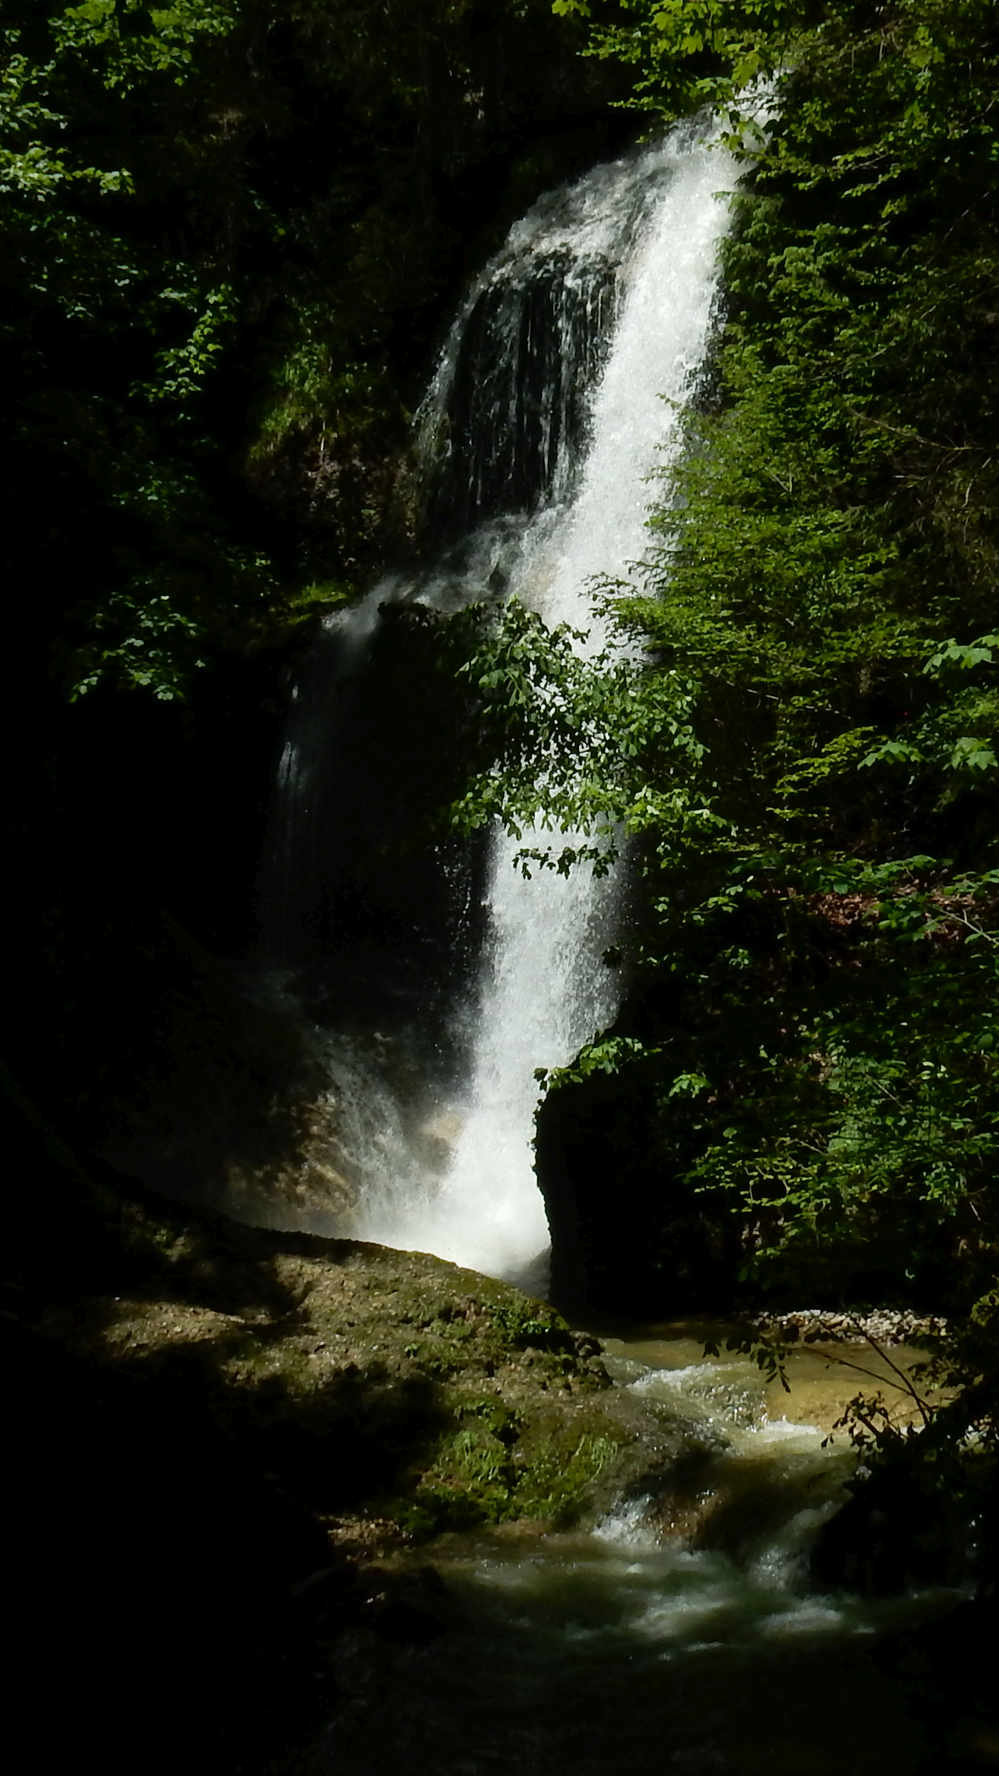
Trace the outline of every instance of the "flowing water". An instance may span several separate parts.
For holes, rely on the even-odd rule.
[[[660,1399],[689,1421],[701,1458],[667,1478],[661,1495],[627,1499],[586,1533],[459,1540],[436,1562],[445,1584],[439,1634],[403,1645],[362,1643],[345,1666],[344,1700],[308,1768],[354,1776],[406,1767],[446,1776],[484,1776],[517,1770],[531,1776],[645,1776],[673,1770],[696,1776],[841,1776],[888,1771],[898,1776],[925,1769],[923,1734],[901,1651],[914,1626],[958,1601],[941,1593],[879,1601],[818,1593],[808,1584],[807,1555],[816,1530],[840,1502],[853,1459],[845,1439],[823,1448],[829,1426],[872,1364],[890,1392],[895,1371],[867,1349],[808,1350],[792,1359],[790,1393],[766,1382],[746,1358],[701,1359],[701,1339],[686,1328],[610,1340],[606,1355],[619,1384]],[[904,1370],[915,1353],[895,1350],[890,1361]]]
[[[606,956],[614,938],[619,888],[585,869],[525,877],[512,862],[518,846],[496,832],[475,872],[454,853],[438,854],[436,882],[421,872],[407,884],[379,862],[378,835],[404,821],[409,759],[433,751],[423,711],[387,756],[367,713],[379,703],[376,668],[386,657],[386,611],[423,604],[441,613],[478,599],[515,595],[546,620],[585,629],[589,653],[607,644],[606,626],[590,611],[593,578],[620,575],[643,553],[649,474],[675,446],[675,417],[704,360],[716,291],[716,259],[737,167],[705,129],[687,125],[664,142],[596,170],[536,204],[475,282],[449,336],[416,426],[428,527],[443,547],[419,572],[386,578],[359,607],[330,619],[311,676],[301,688],[284,755],[270,892],[276,953],[337,974],[340,1031],[329,1039],[329,1062],[348,1163],[358,1181],[357,1211],[348,1232],[396,1246],[429,1250],[480,1270],[541,1286],[549,1233],[532,1163],[537,1069],[563,1065],[614,1016],[619,988]],[[365,1030],[357,1007],[366,997],[378,1022]],[[547,845],[551,834],[526,832],[518,845]]]

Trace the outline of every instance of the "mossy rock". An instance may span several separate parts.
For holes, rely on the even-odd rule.
[[[530,1518],[543,1526],[563,1525],[599,1508],[613,1472],[629,1463],[647,1425],[637,1421],[634,1400],[611,1388],[594,1340],[574,1331],[551,1307],[507,1285],[423,1254],[254,1229],[137,1196],[120,1205],[118,1273],[103,1277],[99,1294],[40,1312],[38,1328],[92,1360],[159,1389],[164,1398],[198,1399],[215,1425],[338,1534],[359,1533],[363,1522],[378,1522],[389,1541]]]

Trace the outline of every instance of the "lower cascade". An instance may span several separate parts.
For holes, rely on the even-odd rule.
[[[716,255],[738,169],[705,125],[687,124],[659,144],[600,168],[537,203],[475,282],[451,330],[416,426],[429,523],[443,545],[433,564],[379,582],[361,605],[327,619],[310,672],[298,692],[281,766],[273,849],[265,890],[271,954],[331,983],[324,999],[331,1095],[357,1202],[349,1225],[318,1228],[439,1255],[543,1290],[549,1233],[532,1165],[537,1069],[562,1066],[615,1015],[618,986],[603,956],[613,940],[619,892],[614,881],[578,868],[566,878],[546,869],[528,879],[514,865],[515,852],[551,836],[527,831],[516,846],[497,831],[476,867],[444,846],[404,883],[378,862],[379,832],[405,816],[407,760],[376,732],[386,659],[392,672],[392,609],[451,610],[483,598],[516,597],[550,623],[586,630],[589,653],[608,644],[607,624],[589,611],[593,578],[620,574],[643,555],[648,476],[675,446],[675,416],[705,357],[716,291]],[[435,741],[423,710],[400,745],[432,756]]]
[[[826,1448],[827,1435],[856,1379],[855,1362],[873,1363],[890,1388],[893,1369],[862,1347],[799,1348],[791,1361],[787,1394],[743,1356],[704,1361],[696,1327],[676,1327],[608,1341],[604,1358],[620,1389],[663,1410],[683,1430],[684,1460],[610,1507],[593,1526],[539,1537],[528,1523],[507,1536],[458,1536],[435,1560],[444,1584],[407,1594],[424,1631],[383,1655],[376,1687],[348,1662],[343,1681],[349,1695],[323,1733],[309,1770],[363,1774],[413,1760],[443,1774],[474,1776],[515,1769],[580,1776],[649,1776],[664,1770],[699,1776],[821,1776],[926,1769],[925,1749],[904,1676],[885,1649],[956,1602],[941,1591],[881,1599],[815,1590],[807,1569],[814,1535],[840,1504],[853,1463],[844,1439]],[[918,1353],[895,1348],[891,1363],[910,1363]]]

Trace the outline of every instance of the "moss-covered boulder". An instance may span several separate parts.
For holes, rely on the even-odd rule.
[[[648,1466],[669,1463],[682,1435],[663,1415],[610,1386],[595,1340],[573,1331],[555,1310],[514,1288],[427,1255],[245,1227],[214,1217],[134,1198],[122,1205],[119,1265],[97,1290],[39,1311],[35,1329],[88,1361],[170,1397],[196,1398],[213,1423],[286,1488],[336,1541],[405,1542],[439,1533],[532,1518],[542,1527],[566,1524],[603,1508],[614,1491],[631,1486]]]

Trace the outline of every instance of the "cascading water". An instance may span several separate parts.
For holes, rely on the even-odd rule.
[[[324,641],[334,663],[304,696],[282,763],[285,881],[310,875],[317,832],[345,799],[343,712],[377,642],[379,607],[422,603],[444,612],[490,593],[516,596],[550,623],[588,629],[588,653],[607,645],[607,625],[590,613],[593,576],[621,574],[643,551],[648,475],[675,445],[675,413],[705,356],[716,285],[716,255],[738,169],[731,157],[710,143],[710,130],[687,125],[660,145],[604,167],[537,204],[476,282],[450,335],[419,419],[419,449],[426,466],[428,525],[446,544],[436,562],[415,576],[386,579],[357,610],[333,619]],[[354,1154],[363,1192],[353,1232],[384,1243],[429,1250],[488,1273],[537,1281],[549,1238],[531,1153],[538,1069],[563,1065],[614,1013],[618,988],[603,956],[613,936],[616,886],[583,868],[566,878],[546,870],[526,880],[513,863],[516,846],[496,834],[485,867],[485,929],[477,979],[451,1005],[451,1039],[460,1052],[413,1096],[406,1115],[377,1067],[369,1067],[367,1088],[356,1086],[356,1056],[342,1073],[337,1098],[346,1129],[353,1115],[365,1149]],[[339,717],[338,759],[323,791],[316,751],[331,684]],[[440,903],[453,936],[463,891]],[[303,910],[319,928],[318,895],[306,893]],[[435,1136],[436,1165],[414,1132]],[[519,844],[544,846],[551,835],[527,833]],[[368,1091],[365,1113],[357,1114],[357,1090]],[[383,1105],[374,1137],[371,1104]],[[361,774],[368,808],[370,767]],[[435,947],[424,926],[423,950]]]
[[[919,1354],[894,1347],[890,1359],[862,1347],[798,1345],[788,1365],[789,1391],[764,1377],[748,1356],[702,1357],[704,1326],[611,1340],[603,1356],[620,1389],[685,1429],[683,1459],[656,1470],[587,1531],[579,1528],[539,1537],[535,1525],[508,1526],[502,1535],[455,1535],[434,1557],[445,1586],[422,1594],[425,1605],[440,1607],[439,1633],[379,1650],[378,1683],[364,1682],[363,1666],[338,1667],[342,1700],[306,1769],[317,1776],[362,1776],[412,1763],[442,1776],[493,1776],[516,1769],[551,1776],[874,1776],[935,1771],[907,1675],[928,1670],[912,1648],[899,1660],[902,1637],[955,1606],[955,1592],[874,1598],[816,1591],[807,1573],[814,1535],[840,1504],[854,1464],[848,1442],[824,1443],[857,1383],[857,1362],[888,1391]]]

